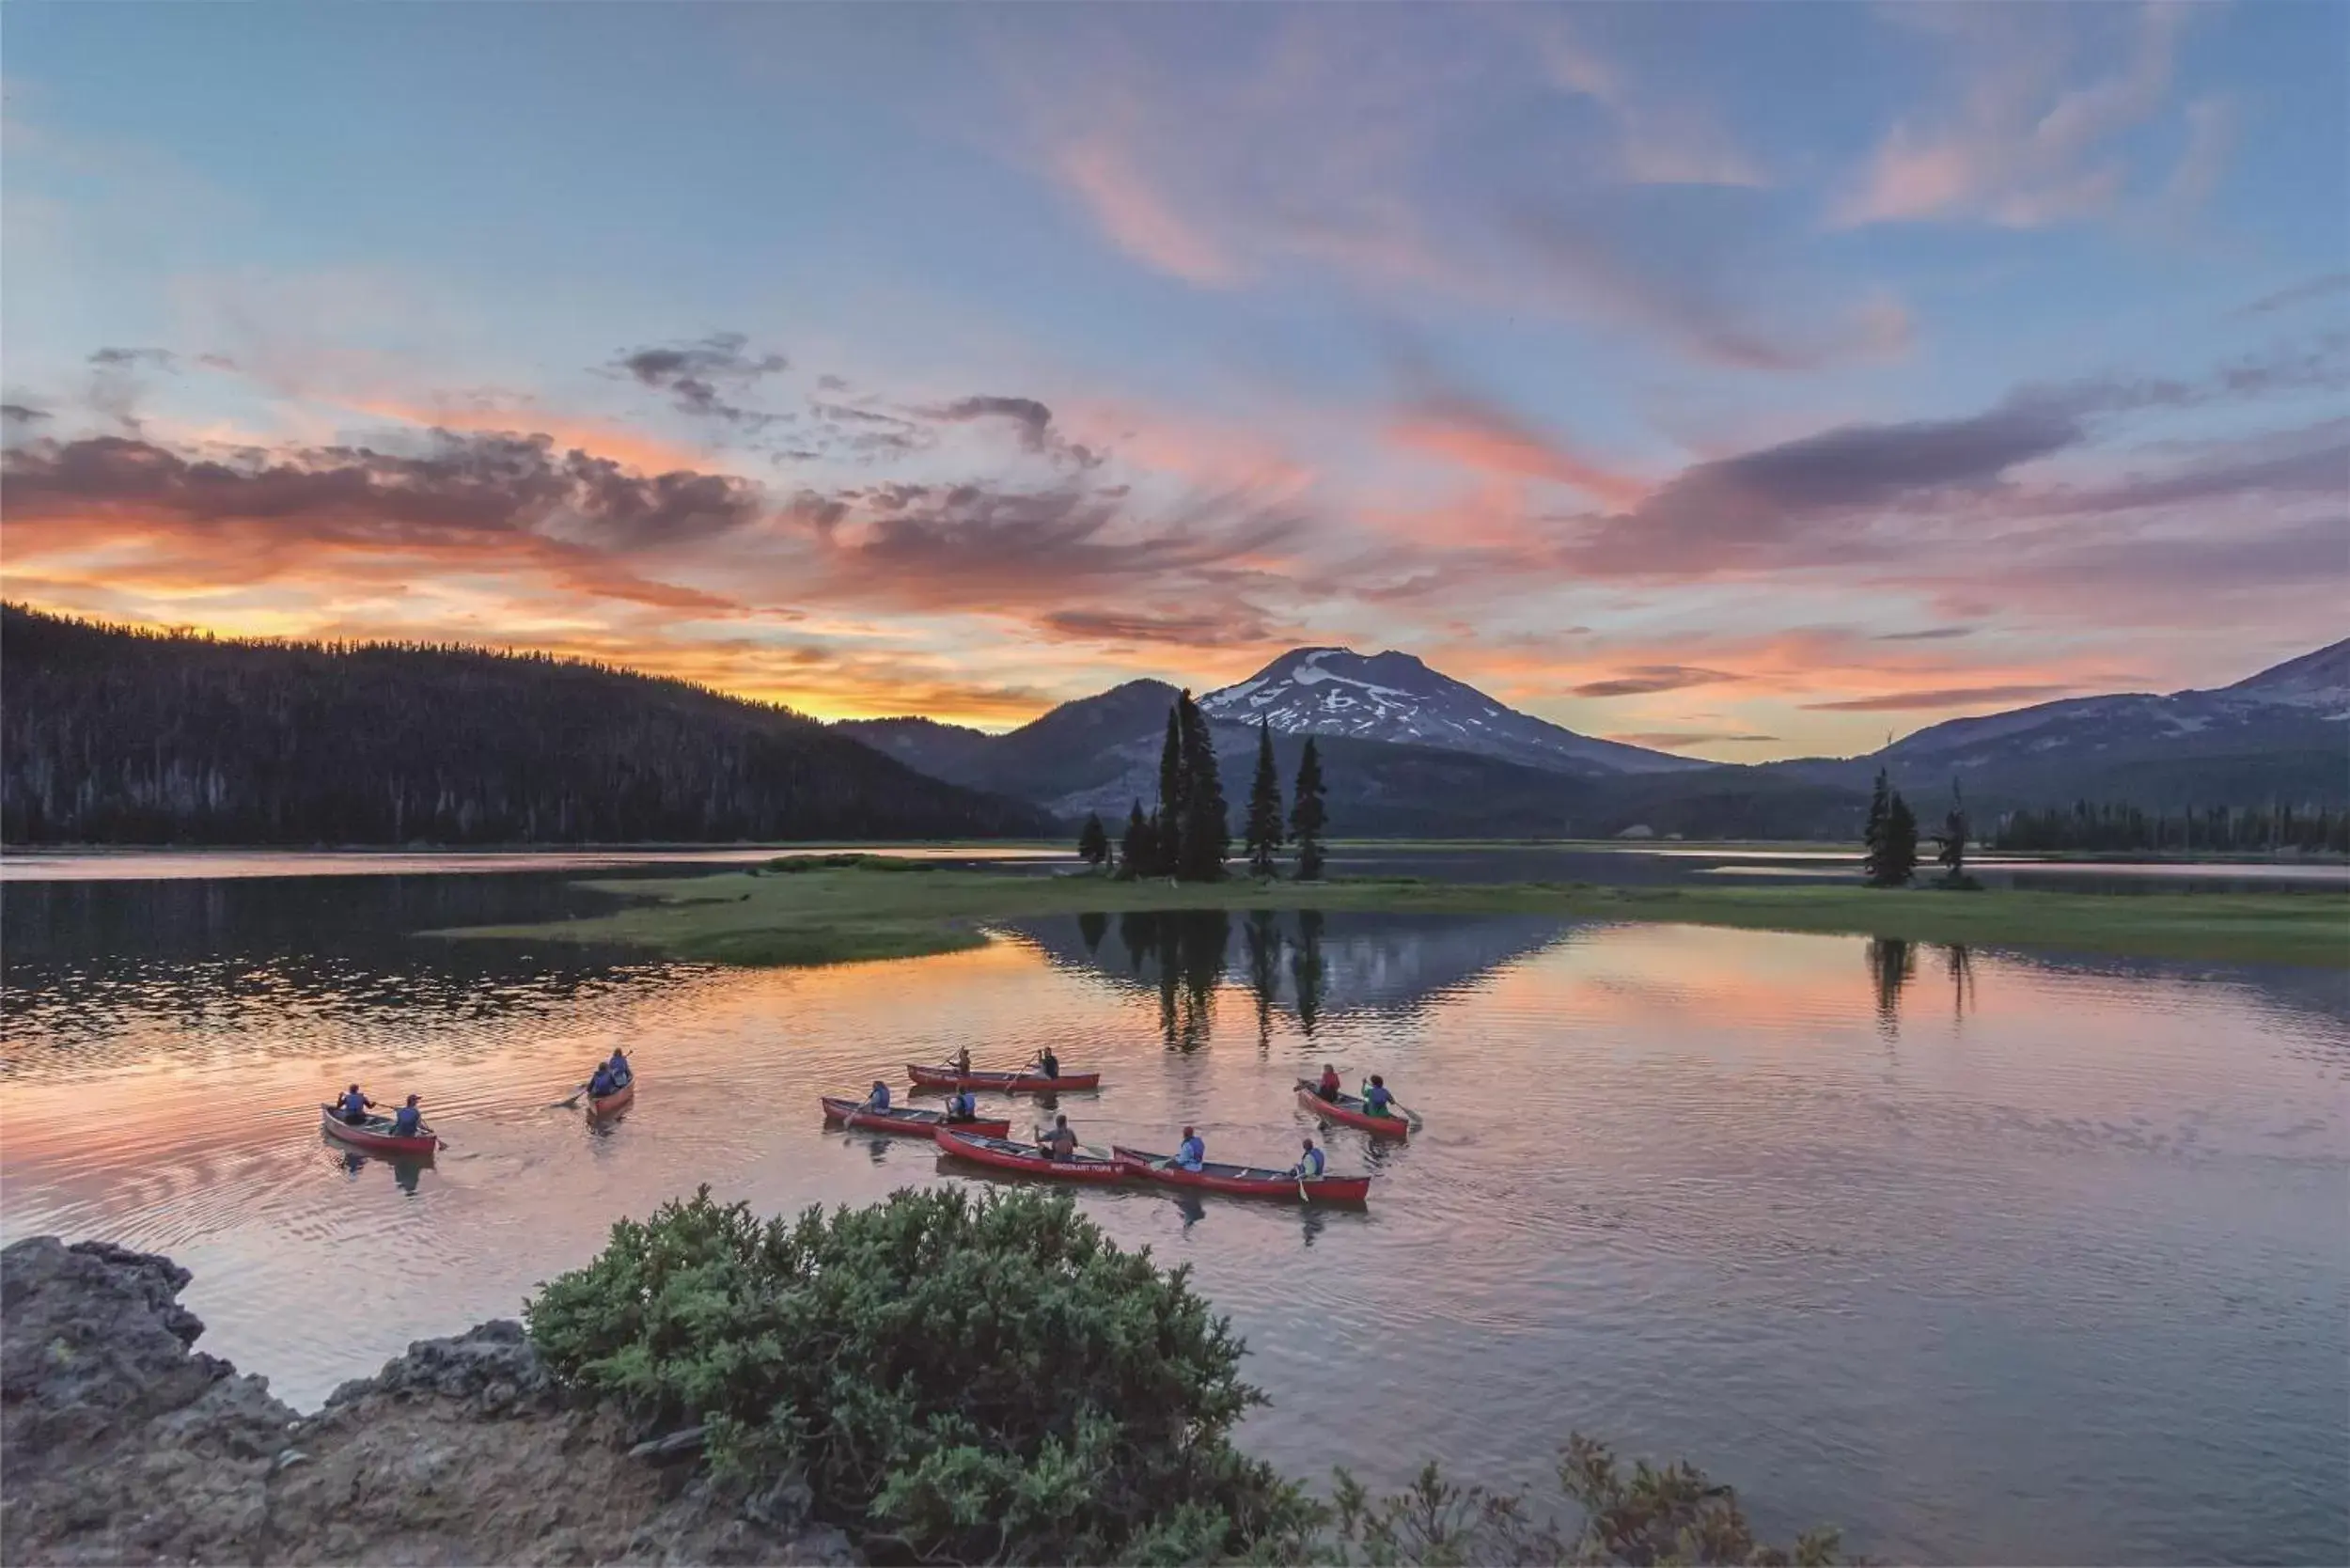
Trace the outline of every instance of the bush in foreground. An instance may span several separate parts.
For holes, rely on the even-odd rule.
[[[1606,1449],[1576,1436],[1562,1453],[1559,1482],[1586,1515],[1579,1533],[1535,1521],[1524,1497],[1450,1484],[1432,1464],[1410,1490],[1378,1500],[1341,1471],[1326,1507],[1230,1445],[1231,1425],[1264,1396],[1238,1377],[1243,1346],[1176,1271],[1114,1246],[1065,1194],[903,1191],[872,1207],[761,1222],[703,1190],[642,1222],[621,1221],[594,1262],[546,1284],[525,1310],[533,1341],[559,1377],[619,1402],[649,1428],[702,1425],[714,1468],[749,1489],[804,1477],[820,1517],[865,1533],[870,1553],[940,1562],[1450,1564],[1518,1562],[1812,1564],[1833,1561],[1834,1535],[1807,1536],[1789,1553],[1756,1544],[1732,1494],[1683,1464],[1623,1474]]]
[[[968,1197],[959,1190],[904,1191],[871,1208],[758,1222],[744,1204],[720,1205],[704,1190],[641,1223],[623,1221],[593,1264],[548,1283],[526,1311],[533,1340],[559,1375],[617,1399],[649,1424],[704,1423],[716,1467],[749,1482],[797,1469],[812,1487],[819,1515],[901,1541],[924,1560],[967,1561],[1182,1561],[1229,1556],[1307,1517],[1299,1494],[1229,1445],[1230,1425],[1263,1396],[1237,1376],[1242,1347],[1184,1278],[1117,1247],[1063,1196]]]

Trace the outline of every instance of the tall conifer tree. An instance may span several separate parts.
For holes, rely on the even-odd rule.
[[[1268,724],[1261,719],[1258,757],[1246,819],[1246,847],[1252,873],[1268,879],[1277,874],[1275,855],[1284,839],[1280,790]]]
[[[1321,876],[1324,861],[1322,839],[1326,821],[1324,800],[1324,789],[1314,737],[1308,735],[1297,773],[1290,816],[1291,834],[1298,852],[1297,878],[1313,881]]]
[[[1190,702],[1187,689],[1182,694],[1177,706],[1170,707],[1159,766],[1159,804],[1152,820],[1157,829],[1151,872],[1155,875],[1180,875],[1183,826],[1186,798],[1186,776],[1179,714],[1182,706]]]
[[[1213,734],[1204,714],[1186,690],[1179,698],[1178,709],[1183,778],[1183,797],[1177,875],[1189,880],[1211,881],[1222,878],[1230,842],[1227,805],[1221,787]]]

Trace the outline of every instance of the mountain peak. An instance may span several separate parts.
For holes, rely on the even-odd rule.
[[[1282,654],[1247,680],[1205,695],[1198,702],[1210,718],[1227,722],[1260,723],[1286,734],[1310,733],[1458,749],[1574,775],[1678,770],[1706,764],[1588,737],[1511,709],[1482,692],[1432,668],[1415,655],[1390,649],[1367,656],[1342,647],[1302,647]]]

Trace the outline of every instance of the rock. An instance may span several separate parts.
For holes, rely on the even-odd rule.
[[[629,1458],[659,1465],[698,1458],[705,1444],[706,1428],[697,1425],[635,1444],[629,1451]]]
[[[0,1251],[1,1534],[9,1564],[67,1563],[851,1563],[860,1560],[846,1536],[810,1523],[811,1494],[795,1477],[744,1498],[681,1473],[700,1451],[700,1429],[670,1434],[633,1450],[616,1415],[569,1402],[515,1322],[492,1322],[453,1338],[417,1341],[375,1375],[341,1385],[318,1415],[300,1419],[258,1379],[191,1348],[204,1325],[176,1299],[191,1276],[167,1259],[107,1245],[38,1237]]]

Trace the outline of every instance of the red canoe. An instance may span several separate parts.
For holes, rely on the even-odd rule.
[[[382,1154],[421,1156],[433,1154],[439,1145],[439,1139],[428,1127],[423,1135],[413,1137],[399,1136],[389,1131],[393,1124],[390,1118],[373,1117],[365,1124],[352,1124],[339,1120],[332,1105],[321,1106],[322,1129],[329,1136],[367,1152]]]
[[[1112,1153],[1132,1176],[1166,1184],[1237,1195],[1325,1203],[1359,1204],[1366,1201],[1371,1178],[1324,1176],[1305,1179],[1278,1170],[1206,1163],[1196,1172],[1174,1165],[1169,1157],[1121,1147],[1115,1147]]]
[[[1323,1100],[1310,1081],[1299,1080],[1297,1084],[1297,1101],[1302,1107],[1324,1120],[1355,1127],[1378,1136],[1407,1139],[1409,1134],[1408,1124],[1402,1117],[1374,1115],[1365,1109],[1363,1101],[1355,1096],[1340,1094],[1336,1101]]]
[[[945,1112],[900,1106],[880,1110],[863,1108],[861,1102],[822,1096],[822,1104],[827,1122],[839,1122],[858,1128],[927,1138],[948,1121]],[[1010,1131],[1009,1121],[979,1119],[953,1124],[958,1130],[994,1138],[1004,1138]]]
[[[964,1088],[1009,1092],[1042,1092],[1093,1090],[1099,1087],[1100,1074],[1065,1074],[1050,1078],[1025,1072],[974,1072],[960,1074],[950,1067],[907,1064],[908,1078],[917,1087],[950,1090]]]
[[[1067,1161],[1048,1159],[1035,1145],[974,1135],[964,1130],[941,1126],[934,1134],[942,1152],[997,1168],[1054,1179],[1104,1183],[1121,1181],[1126,1171],[1118,1160],[1094,1158],[1081,1154]]]
[[[633,1103],[635,1087],[633,1075],[630,1081],[613,1094],[600,1098],[589,1098],[589,1115],[596,1117],[614,1115],[624,1109]]]

